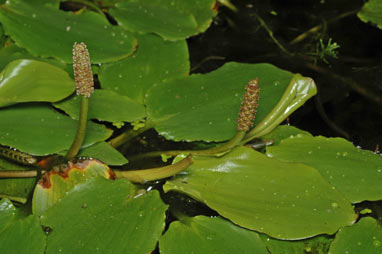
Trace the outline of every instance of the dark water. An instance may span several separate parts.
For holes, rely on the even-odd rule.
[[[362,22],[356,15],[356,11],[362,7],[363,1],[357,0],[347,1],[343,0],[329,1],[280,0],[256,1],[231,1],[239,9],[237,13],[221,6],[212,26],[205,33],[188,40],[190,50],[191,64],[194,72],[208,72],[221,66],[226,62],[233,61],[252,63],[268,62],[288,71],[301,73],[314,79],[318,87],[319,94],[290,117],[291,124],[308,131],[315,135],[334,136],[342,136],[365,149],[375,150],[377,144],[382,145],[382,64],[381,60],[382,52],[382,31],[373,25]],[[326,57],[328,64],[316,58],[316,66],[311,54],[315,52],[320,38],[326,43],[330,39],[340,45],[337,58]],[[321,29],[299,42],[293,45],[289,42],[316,25],[323,25]],[[278,41],[289,53],[285,53],[270,37],[268,32],[261,26],[257,16],[263,19]]]

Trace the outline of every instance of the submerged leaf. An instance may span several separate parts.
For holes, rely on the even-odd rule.
[[[338,192],[313,168],[301,164],[287,163],[272,159],[260,153],[244,147],[240,147],[221,158],[197,157],[192,158],[194,162],[185,173],[177,176],[172,180],[168,181],[164,186],[166,192],[173,190],[183,192],[206,204],[223,216],[241,226],[258,231],[279,239],[299,239],[321,234],[334,234],[340,227],[351,224],[355,221],[356,215],[350,203],[342,194]]]

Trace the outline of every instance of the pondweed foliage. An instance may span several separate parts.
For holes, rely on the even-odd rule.
[[[377,221],[371,217],[361,218],[354,208],[358,202],[382,200],[382,156],[356,147],[342,138],[315,137],[294,127],[280,124],[317,92],[312,79],[280,69],[268,63],[251,64],[231,62],[214,71],[204,74],[191,74],[186,38],[202,33],[209,27],[218,10],[219,3],[213,0],[72,1],[78,3],[73,11],[61,11],[59,1],[37,0],[9,0],[0,6],[0,20],[2,31],[0,94],[0,132],[1,158],[0,203],[0,248],[11,253],[150,253],[155,250],[161,253],[362,253],[381,253],[382,234]],[[156,151],[135,155],[135,160],[145,161],[153,157],[174,158],[172,166],[158,163],[157,168],[141,170],[123,170],[131,154],[122,153],[122,148],[133,144],[133,139],[152,128],[167,141],[180,141],[178,150]],[[99,83],[90,97],[76,94],[72,62],[72,46],[83,41],[89,51],[92,70]],[[180,192],[211,208],[217,216],[190,216],[186,209],[164,201],[173,192]],[[72,144],[78,137],[77,127],[85,121],[84,142],[78,142],[80,150],[77,159],[66,161],[64,155],[71,159]],[[183,144],[196,142],[207,149],[180,150]],[[259,144],[264,147],[259,151],[252,148]],[[24,156],[36,158],[29,163]],[[254,86],[245,88],[249,82]]]

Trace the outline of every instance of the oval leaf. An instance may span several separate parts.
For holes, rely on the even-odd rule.
[[[365,217],[367,218],[362,218],[359,222],[349,227],[346,227],[340,230],[337,235],[330,248],[329,253],[332,254],[355,253],[380,254],[382,253],[382,231],[380,225],[378,225],[377,221],[369,217]]]
[[[78,161],[74,163],[70,161],[66,164],[59,165],[48,173],[44,174],[42,178],[36,186],[34,191],[32,203],[32,210],[35,215],[40,215],[52,206],[68,192],[78,184],[96,177],[103,177],[107,179],[113,175],[109,167],[99,161],[93,160],[85,160],[83,161]]]
[[[12,37],[17,43],[21,47],[28,49],[32,54],[44,57],[55,57],[67,63],[72,63],[72,49],[74,42],[85,42],[89,50],[92,63],[101,63],[115,61],[126,57],[133,53],[134,49],[137,45],[136,39],[128,32],[120,27],[110,25],[105,17],[93,12],[84,12],[80,14],[65,12],[49,6],[34,5],[32,1],[10,0],[0,7],[0,20],[6,33]]]
[[[102,65],[100,70],[99,77],[102,88],[115,91],[119,94],[129,97],[142,104],[143,104],[147,91],[150,87],[155,86],[162,82],[163,80],[186,76],[189,72],[189,58],[187,45],[185,40],[175,42],[163,41],[160,37],[153,35],[138,35],[139,43],[139,47],[132,57],[113,63]]]
[[[378,28],[382,29],[382,2],[378,0],[370,0],[364,4],[362,8],[357,14],[358,17],[364,22],[371,22],[377,25],[379,27]]]
[[[66,116],[56,112],[47,105],[22,105],[0,109],[0,135],[0,144],[10,146],[18,149],[24,152],[34,155],[45,155],[57,153],[63,150],[69,149],[73,141],[77,128],[78,122]],[[103,126],[92,122],[88,122],[85,139],[83,147],[87,147],[97,142],[107,139],[112,134],[111,130],[107,129]]]
[[[279,69],[272,65],[268,64],[256,64],[228,63],[219,69],[207,74],[196,74],[185,78],[168,81],[150,89],[146,101],[148,117],[153,123],[157,131],[166,138],[178,141],[182,140],[191,141],[201,140],[208,141],[223,141],[232,138],[236,132],[236,122],[244,89],[248,81],[257,77],[259,78],[260,94],[259,105],[255,121],[255,125],[261,122],[272,110],[277,105],[288,85],[292,77],[292,73]]]
[[[168,230],[160,240],[160,252],[164,254],[193,253],[226,254],[239,253],[247,253],[266,254],[268,253],[263,242],[262,242],[257,233],[252,231],[241,228],[219,217],[211,218],[204,216],[199,216],[192,218],[185,218],[180,221],[172,222]]]
[[[110,10],[111,15],[117,20],[120,25],[131,31],[142,33],[155,33],[161,36],[165,39],[172,40],[180,40],[205,31],[211,23],[212,19],[217,13],[213,8],[215,5],[215,0],[192,1],[193,2],[178,0],[167,1],[155,0],[149,0],[133,1],[131,0],[116,4],[116,8]]]
[[[294,162],[300,162],[313,167],[318,170],[323,177],[345,195],[352,202],[357,203],[366,200],[382,200],[382,166],[382,157],[371,152],[356,148],[352,143],[341,138],[326,138],[321,136],[315,137],[304,135],[297,135],[281,141],[280,145],[268,147],[267,152],[268,156],[273,157],[280,160]]]
[[[193,163],[184,174],[178,176],[164,185],[165,191],[175,190],[183,192],[206,204],[223,216],[241,226],[261,232],[280,239],[298,239],[305,238],[320,234],[333,234],[342,226],[352,224],[356,218],[351,203],[329,185],[316,170],[310,167],[300,164],[284,163],[267,157],[260,153],[244,147],[235,148],[231,153],[221,158],[195,157]]]
[[[123,96],[112,91],[101,89],[96,89],[92,95],[90,99],[89,112],[88,118],[95,119],[117,123],[125,121],[128,122],[132,122],[141,119],[145,117],[145,107],[126,96]],[[64,111],[73,118],[77,120],[79,119],[80,105],[80,97],[75,95],[63,101],[54,104],[55,107],[60,109]]]
[[[44,214],[41,220],[42,224],[52,229],[52,233],[47,236],[47,253],[92,253],[118,253],[141,254],[153,251],[165,225],[165,212],[167,207],[161,200],[158,191],[151,191],[143,195],[134,198],[135,187],[125,179],[113,181],[104,179],[93,179],[77,186]]]
[[[13,205],[9,200],[4,199],[0,201],[0,237],[1,241],[0,243],[1,249],[6,251],[6,253],[22,253],[39,254],[44,253],[46,237],[42,229],[38,216],[32,216],[24,217]]]
[[[74,82],[66,72],[59,68],[50,64],[33,60],[27,60],[15,60],[8,64],[0,74],[0,107],[6,106],[22,102],[41,101],[54,102],[62,99],[70,95],[75,90],[75,86]]]

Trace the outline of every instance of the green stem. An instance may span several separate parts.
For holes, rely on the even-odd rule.
[[[187,157],[172,165],[161,167],[148,169],[138,170],[133,170],[125,171],[115,170],[113,171],[116,175],[117,178],[127,178],[129,181],[137,183],[145,183],[148,181],[153,181],[169,177],[174,175],[185,169],[192,164],[192,159],[189,157]]]
[[[85,96],[81,96],[79,120],[77,130],[77,132],[71,147],[65,157],[69,160],[73,159],[78,153],[82,145],[85,138],[87,123],[88,119],[89,103],[89,98]]]
[[[267,117],[260,122],[256,127],[247,133],[243,141],[242,140],[242,144],[244,144],[250,141],[255,138],[259,137],[268,133],[268,129],[270,131],[276,126],[279,124],[276,120],[280,118],[280,115],[283,116],[283,114],[292,100],[294,99],[297,92],[297,87],[292,84],[288,86],[282,97],[278,103],[273,109],[267,116]],[[295,81],[293,78],[291,83]]]
[[[37,176],[38,175],[38,171],[36,170],[0,170],[0,178],[32,178]],[[44,171],[40,172],[42,173],[42,174],[46,172]]]
[[[304,104],[311,96],[315,95],[317,91],[313,83],[303,83],[306,82],[313,82],[303,78],[301,75],[297,74],[293,76],[293,77],[284,93],[278,103],[268,115],[255,128],[248,132],[240,144],[242,145],[254,139],[255,138],[260,137],[270,132],[282,122],[286,118],[291,114],[298,108]]]
[[[88,7],[89,7],[94,10],[100,14],[104,15],[103,11],[95,4],[91,2],[84,0],[71,0],[72,2],[76,2]]]
[[[13,196],[2,194],[0,194],[0,199],[5,198],[9,199],[10,200],[18,202],[24,204],[27,202],[27,199],[22,197]]]
[[[241,141],[244,137],[246,132],[244,131],[238,131],[234,137],[229,141],[221,146],[203,150],[182,150],[160,151],[156,151],[143,154],[141,154],[134,156],[128,158],[130,161],[135,160],[145,159],[154,157],[158,157],[162,155],[163,154],[169,156],[176,156],[180,154],[201,155],[206,155],[221,156],[225,154],[235,147],[240,144]]]
[[[263,27],[268,33],[269,36],[274,42],[281,50],[282,51],[286,54],[290,56],[293,56],[293,54],[288,51],[276,38],[273,33],[273,32],[268,26],[265,22],[259,15],[255,14],[254,14],[255,16]]]
[[[116,148],[127,142],[131,140],[137,136],[141,134],[149,129],[153,128],[152,127],[151,125],[146,124],[144,127],[140,128],[137,130],[131,129],[110,140],[108,143],[115,148]]]

